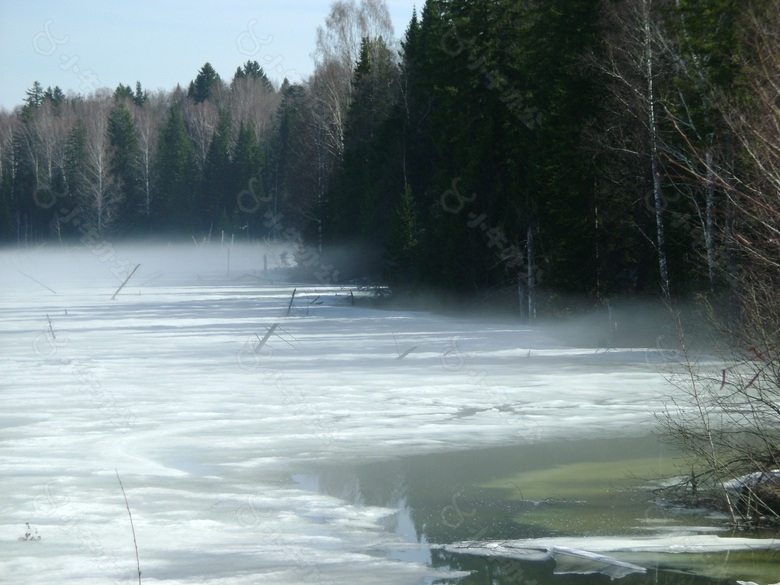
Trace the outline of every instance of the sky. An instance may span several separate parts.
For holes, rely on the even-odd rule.
[[[134,87],[137,80],[148,91],[173,89],[178,83],[186,87],[204,64],[209,61],[223,78],[231,78],[237,67],[249,60],[257,60],[273,81],[303,79],[312,72],[316,29],[325,23],[331,0],[200,0],[176,1],[126,0],[36,1],[0,0],[0,109],[11,110],[24,101],[26,91],[37,79],[44,88],[57,85],[64,91],[87,94],[99,87],[115,88],[120,83]],[[397,37],[403,36],[415,6],[424,0],[386,0]]]

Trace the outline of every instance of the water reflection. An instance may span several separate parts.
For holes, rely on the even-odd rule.
[[[383,520],[385,527],[411,545],[403,550],[388,550],[385,554],[392,559],[425,563],[438,567],[469,572],[470,576],[455,580],[443,580],[438,583],[507,585],[512,584],[537,585],[585,585],[610,583],[610,578],[604,575],[555,574],[555,561],[527,562],[451,553],[436,546],[467,540],[508,540],[559,536],[567,534],[538,520],[548,514],[576,516],[587,510],[589,514],[604,514],[604,534],[614,534],[610,525],[613,515],[640,520],[648,509],[650,495],[633,493],[630,497],[609,499],[594,511],[592,503],[574,499],[566,500],[524,499],[521,486],[506,480],[503,488],[484,486],[519,472],[547,469],[595,457],[605,461],[618,461],[651,453],[660,448],[654,439],[639,438],[616,441],[590,441],[488,449],[475,451],[411,457],[390,461],[332,465],[293,477],[301,488],[320,492],[359,506],[376,506],[399,510]],[[672,584],[709,585],[724,583],[734,584],[734,580],[703,577],[679,571],[661,570],[651,559],[641,565],[649,569],[647,573],[630,575],[619,580],[622,585]],[[576,486],[578,477],[566,478]]]

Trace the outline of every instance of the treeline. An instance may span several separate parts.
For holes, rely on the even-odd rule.
[[[282,96],[288,89],[287,85],[277,92],[257,62],[249,61],[237,70],[229,84],[223,81],[210,64],[205,63],[186,91],[181,88],[149,95],[138,82],[134,88],[120,84],[114,91],[104,90],[89,96],[66,96],[59,87],[45,89],[37,82],[29,89],[23,106],[0,118],[2,133],[2,182],[0,186],[0,230],[4,239],[24,243],[82,238],[85,229],[97,235],[180,235],[202,237],[204,231],[247,232],[248,217],[242,217],[240,207],[258,207],[257,201],[266,200],[263,177],[270,177],[272,129]],[[252,189],[245,205],[239,205],[237,196],[243,189]]]
[[[305,81],[274,87],[256,61],[246,62],[226,83],[207,62],[187,88],[149,95],[138,83],[82,98],[34,85],[17,111],[0,117],[0,232],[4,240],[25,243],[81,237],[86,229],[115,235],[176,235],[198,239],[226,234],[249,238],[308,237],[307,250],[325,256],[338,246],[358,253],[364,262],[356,273],[343,266],[342,276],[375,275],[399,288],[422,286],[478,295],[512,286],[528,299],[527,310],[533,313],[536,288],[602,298],[616,293],[722,291],[733,295],[745,250],[740,248],[752,216],[745,212],[744,185],[775,168],[758,162],[747,137],[772,110],[759,95],[774,86],[757,65],[777,56],[777,0],[438,0],[426,0],[397,44],[383,0],[337,0],[317,36],[314,73]],[[761,139],[778,144],[777,125],[761,123]]]

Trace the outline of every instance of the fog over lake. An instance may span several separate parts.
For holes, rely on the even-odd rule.
[[[131,510],[143,581],[167,583],[332,583],[397,584],[481,582],[591,583],[606,576],[554,575],[553,560],[486,564],[484,549],[469,556],[451,548],[459,542],[526,538],[550,553],[552,546],[588,551],[643,568],[624,578],[634,583],[716,583],[718,576],[692,557],[706,551],[779,548],[776,541],[740,539],[713,541],[725,535],[723,519],[700,511],[694,518],[632,497],[618,503],[613,494],[595,495],[586,467],[625,480],[631,471],[647,484],[674,467],[668,449],[651,436],[671,390],[660,369],[670,354],[657,346],[598,348],[607,314],[558,326],[530,326],[511,316],[481,316],[384,309],[368,302],[369,291],[351,284],[325,286],[288,281],[284,268],[290,257],[281,246],[192,244],[117,245],[109,251],[46,248],[0,251],[0,338],[2,371],[0,422],[0,581],[11,583],[130,583],[138,580],[128,505]],[[619,510],[620,519],[562,530],[557,513],[595,515],[588,507],[594,500]],[[723,579],[762,579],[771,560],[764,556],[722,570]],[[546,496],[543,475],[558,467],[569,491]],[[686,569],[684,579],[669,569]]]

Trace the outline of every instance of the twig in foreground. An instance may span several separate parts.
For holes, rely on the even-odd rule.
[[[138,581],[139,585],[141,584],[141,574],[140,563],[137,544],[136,535],[134,530],[134,526],[131,513],[125,491],[119,475],[117,470],[115,470],[125,501],[128,514],[130,520],[135,550],[137,565],[138,577]]]

